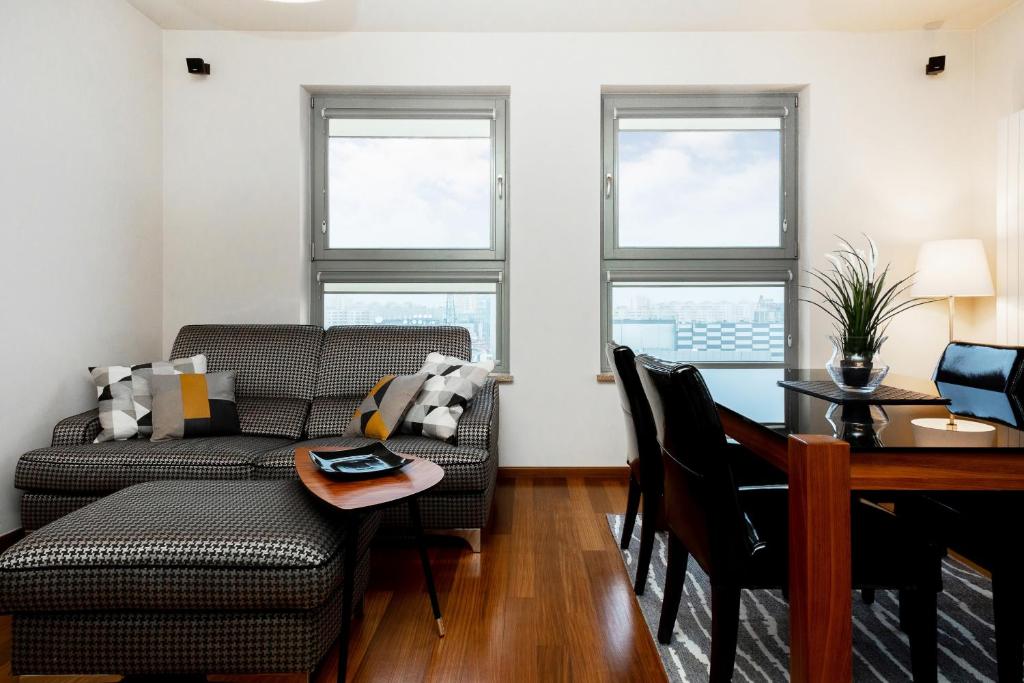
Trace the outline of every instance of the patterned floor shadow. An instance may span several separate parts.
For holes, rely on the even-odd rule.
[[[938,680],[958,683],[969,681],[994,681],[996,676],[990,581],[961,563],[947,558],[943,565],[944,592],[939,596],[939,665]],[[788,681],[788,606],[779,591],[743,591],[740,629],[734,681]],[[909,643],[898,627],[898,601],[894,591],[878,591],[875,602],[869,606],[856,597],[853,603],[854,681],[911,681]],[[707,576],[691,560],[672,643],[658,646],[670,681],[707,681],[710,649],[710,586]],[[638,601],[653,638],[660,616],[667,560],[666,533],[657,533],[647,587]],[[642,519],[638,517],[629,550],[620,551],[631,578],[635,575],[634,558],[638,550]],[[609,527],[617,542],[621,535],[623,515],[607,515]]]

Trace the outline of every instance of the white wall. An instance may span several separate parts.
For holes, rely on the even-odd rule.
[[[4,2],[0,3],[0,177],[0,358],[4,358],[4,389],[0,397],[0,533],[19,526],[18,496],[11,485],[17,456],[30,449],[48,445],[53,425],[59,418],[96,406],[87,365],[149,360],[160,354],[161,278],[161,31],[124,0]]]
[[[806,262],[821,265],[836,233],[851,236],[870,231],[900,274],[912,270],[918,244],[926,238],[968,235],[972,216],[971,100],[973,89],[972,34],[966,32],[618,34],[275,34],[169,31],[164,38],[164,349],[182,324],[195,322],[304,320],[307,302],[308,232],[305,215],[306,118],[310,114],[302,86],[509,86],[511,90],[511,364],[516,383],[502,387],[502,462],[506,465],[616,465],[622,463],[622,437],[613,386],[597,385],[599,328],[600,97],[602,86],[732,86],[801,88],[801,242]],[[937,305],[914,311],[894,325],[886,356],[897,372],[928,376],[945,340],[945,311]],[[806,316],[801,335],[804,363],[822,365],[828,356],[822,319]],[[213,64],[213,76],[200,80],[185,74],[184,57],[201,56]],[[923,65],[932,54],[947,54],[948,70],[940,77],[926,78]]]
[[[999,153],[1007,154],[1006,148],[1000,150],[998,135],[1000,121],[1013,113],[1024,109],[1024,3],[1019,3],[976,31],[976,53],[975,120],[974,124],[976,169],[975,174],[976,199],[974,227],[978,236],[985,240],[989,248],[998,282],[1004,280],[1008,265],[1015,265],[1012,272],[1018,275],[1022,257],[1019,243],[1015,244],[1009,253],[1000,253],[996,259],[997,204]],[[1016,334],[996,335],[995,304],[990,300],[978,307],[975,326],[979,337],[1006,343],[1020,343]],[[1019,321],[1021,307],[1024,303],[1018,296],[1007,298],[1003,295],[1000,305],[1005,323],[1008,309],[1015,309],[1014,319]],[[1006,289],[1004,281],[1001,290],[1005,296]],[[1012,290],[1019,293],[1019,285]]]

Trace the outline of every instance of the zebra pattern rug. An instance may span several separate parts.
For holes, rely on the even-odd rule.
[[[944,589],[938,600],[938,681],[959,682],[996,680],[995,647],[990,581],[958,561],[947,558],[942,565]],[[707,681],[710,649],[710,583],[695,561],[689,563],[684,592],[671,644],[662,646],[655,637],[660,616],[667,561],[666,532],[657,534],[645,593],[637,598],[646,622],[657,645],[670,682]],[[743,591],[734,681],[788,681],[788,606],[779,591]],[[898,626],[898,603],[895,591],[878,591],[874,604],[866,605],[855,595],[853,606],[854,681],[911,681],[909,642]],[[621,553],[631,579],[635,576],[634,557],[638,551],[642,516],[638,516],[629,549]],[[608,524],[618,546],[624,516],[608,514]]]

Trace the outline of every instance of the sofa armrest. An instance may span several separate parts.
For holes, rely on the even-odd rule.
[[[76,415],[62,419],[55,427],[53,431],[51,446],[69,446],[87,444],[92,442],[100,432],[101,428],[97,408]]]
[[[469,403],[457,426],[456,443],[460,446],[477,448],[486,450],[493,456],[497,454],[498,421],[499,406],[498,395],[498,384],[492,379],[488,379],[480,391]]]

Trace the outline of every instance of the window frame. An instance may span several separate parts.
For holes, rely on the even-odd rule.
[[[509,373],[509,340],[508,233],[510,192],[508,146],[508,95],[433,94],[429,95],[349,94],[345,95],[314,95],[311,100],[310,137],[311,164],[310,177],[310,236],[311,282],[310,319],[313,324],[324,326],[324,284],[351,282],[398,282],[417,283],[480,282],[495,283],[497,330],[495,372]],[[329,227],[327,181],[328,165],[327,146],[329,119],[337,117],[368,118],[460,118],[466,116],[490,118],[492,153],[491,184],[491,249],[329,249]]]
[[[325,264],[316,270],[314,277],[311,316],[319,325],[323,326],[325,285],[335,283],[422,283],[435,284],[473,282],[495,284],[497,340],[496,345],[495,372],[508,373],[509,327],[508,302],[508,290],[504,266],[497,266],[492,262],[462,262],[458,270],[428,262],[412,265],[407,262],[395,261],[390,262],[370,261],[361,263],[341,263]]]
[[[472,96],[321,95],[313,97],[311,124],[311,224],[314,260],[338,261],[343,260],[505,260],[507,248],[508,164],[507,153],[508,126],[507,119],[508,96]],[[490,249],[443,249],[421,248],[399,249],[377,248],[330,248],[329,196],[327,191],[329,122],[333,118],[485,118],[491,121],[492,162],[490,183],[491,203]]]
[[[798,240],[798,96],[793,93],[774,94],[602,95],[601,254],[600,288],[601,326],[600,367],[603,373],[610,370],[604,351],[605,346],[612,337],[612,286],[624,282],[704,283],[780,283],[784,285],[785,307],[784,362],[722,362],[694,361],[695,366],[712,368],[794,368],[798,362],[799,245]],[[684,117],[769,117],[780,117],[781,157],[780,244],[772,247],[622,247],[617,244],[618,149],[618,119],[629,117],[657,118]]]
[[[638,259],[797,258],[797,115],[797,96],[793,94],[753,95],[603,95],[602,100],[602,252],[605,259]],[[747,117],[780,117],[781,155],[781,193],[779,231],[779,246],[765,247],[623,247],[618,245],[618,122],[624,118],[724,118]],[[606,191],[609,174],[612,180],[610,193]]]

